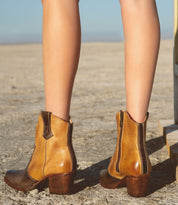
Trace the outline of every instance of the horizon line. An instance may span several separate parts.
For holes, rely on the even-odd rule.
[[[116,39],[110,40],[112,39],[108,40],[110,39],[100,39],[102,40],[96,39],[84,39],[80,42],[83,43],[117,43],[124,42],[124,39]],[[0,42],[0,45],[16,45],[31,44],[42,44],[42,40],[32,41],[30,41],[26,40],[28,41],[23,41],[19,42],[21,41],[7,42]],[[173,40],[173,37],[171,36],[163,36],[162,35],[161,40]]]

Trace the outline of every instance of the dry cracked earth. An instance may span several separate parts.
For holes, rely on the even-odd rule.
[[[68,204],[80,205],[101,204],[126,205],[149,204],[153,205],[162,204],[178,204],[178,187],[172,175],[172,171],[163,136],[159,132],[157,126],[158,119],[173,119],[173,96],[172,51],[173,44],[171,40],[161,41],[159,57],[153,90],[149,109],[150,115],[148,122],[147,137],[146,145],[152,165],[152,170],[148,195],[146,197],[136,198],[129,196],[125,187],[118,189],[105,189],[98,184],[100,170],[107,167],[110,158],[113,154],[117,137],[115,114],[121,109],[125,109],[124,65],[124,50],[123,43],[83,43],[82,46],[79,67],[75,81],[73,92],[71,108],[71,115],[74,123],[73,138],[73,142],[79,166],[75,180],[74,191],[69,195],[55,195],[49,194],[48,188],[41,190],[36,189],[26,193],[14,190],[7,186],[4,182],[3,178],[6,170],[13,169],[22,169],[27,165],[33,150],[35,134],[35,126],[37,122],[38,115],[44,108],[44,96],[42,64],[42,44],[11,45],[0,45],[0,143],[0,204],[5,205],[27,205],[31,204],[36,205],[41,204],[45,205]]]

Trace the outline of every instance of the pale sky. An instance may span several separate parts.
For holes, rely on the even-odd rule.
[[[42,36],[42,9],[41,0],[0,0],[0,44],[5,43],[31,43],[41,42]],[[80,10],[82,33],[82,41],[116,41],[123,40],[123,35],[122,22],[121,18],[119,0],[80,0],[79,6]],[[172,38],[173,32],[173,0],[156,0],[157,4],[161,27],[161,34],[162,38]]]

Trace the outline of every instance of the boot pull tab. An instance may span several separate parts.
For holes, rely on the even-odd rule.
[[[43,130],[43,136],[46,140],[50,139],[53,135],[52,131],[51,130],[51,114],[53,113],[45,111],[41,111],[41,117],[42,115],[44,129]]]

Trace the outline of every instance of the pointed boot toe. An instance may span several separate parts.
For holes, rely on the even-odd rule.
[[[26,169],[22,170],[11,170],[7,171],[5,177],[4,176],[4,181],[11,187],[18,190],[23,191],[29,191],[33,189],[34,188],[38,181],[34,179],[31,178],[28,174]]]

